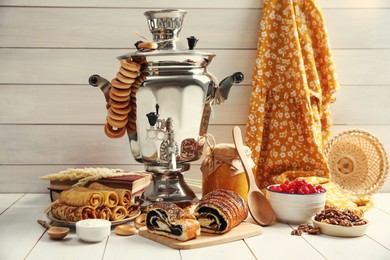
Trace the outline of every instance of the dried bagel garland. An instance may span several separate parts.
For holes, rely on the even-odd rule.
[[[124,136],[126,132],[133,135],[136,131],[136,113],[137,109],[136,94],[140,85],[146,80],[146,76],[140,73],[141,67],[140,63],[130,60],[122,59],[120,62],[121,66],[115,78],[111,82],[112,86],[109,93],[110,98],[107,107],[108,111],[104,130],[106,135],[111,138],[119,138]]]

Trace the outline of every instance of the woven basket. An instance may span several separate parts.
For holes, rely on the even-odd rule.
[[[384,147],[378,139],[370,133],[363,130],[352,129],[342,132],[331,139],[327,144],[324,151],[329,163],[331,180],[342,190],[355,195],[371,195],[377,192],[384,183],[387,177],[389,169],[389,164],[387,155]]]

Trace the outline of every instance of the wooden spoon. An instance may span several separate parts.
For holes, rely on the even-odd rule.
[[[46,228],[48,228],[48,234],[51,239],[59,240],[62,239],[67,236],[70,231],[70,229],[65,227],[55,227],[42,220],[38,220],[37,222],[41,225]]]
[[[245,172],[247,177],[249,189],[248,192],[248,205],[250,213],[253,219],[260,225],[265,226],[272,224],[275,218],[273,210],[268,200],[257,186],[253,173],[246,156],[243,143],[241,131],[239,127],[235,126],[233,129],[233,139],[240,158],[244,167]]]

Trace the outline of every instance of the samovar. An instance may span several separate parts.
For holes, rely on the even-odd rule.
[[[188,47],[177,37],[182,27],[184,17],[187,12],[183,10],[161,10],[159,11],[148,11],[144,13],[147,18],[149,28],[153,35],[153,41],[159,45],[156,50],[140,50],[117,57],[123,59],[142,62],[142,74],[147,77],[137,92],[136,132],[128,135],[131,151],[136,161],[144,164],[146,171],[152,174],[152,182],[140,197],[141,209],[155,202],[162,201],[173,202],[183,207],[198,200],[194,192],[186,183],[182,173],[190,169],[190,162],[200,159],[206,139],[207,131],[212,105],[221,103],[228,98],[229,91],[234,83],[240,83],[244,77],[241,72],[237,72],[218,83],[215,77],[206,70],[216,54],[194,50],[197,40],[194,36],[188,37]],[[107,102],[109,98],[110,82],[97,75],[92,75],[89,80],[91,86],[98,86],[104,92]]]

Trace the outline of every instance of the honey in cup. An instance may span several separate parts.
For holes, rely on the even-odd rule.
[[[202,196],[216,189],[224,189],[234,191],[241,195],[247,203],[248,184],[245,172],[234,144],[222,143],[207,147],[206,157],[201,165],[202,177]],[[252,169],[255,165],[251,157],[251,152],[249,148],[245,146],[245,152]]]

